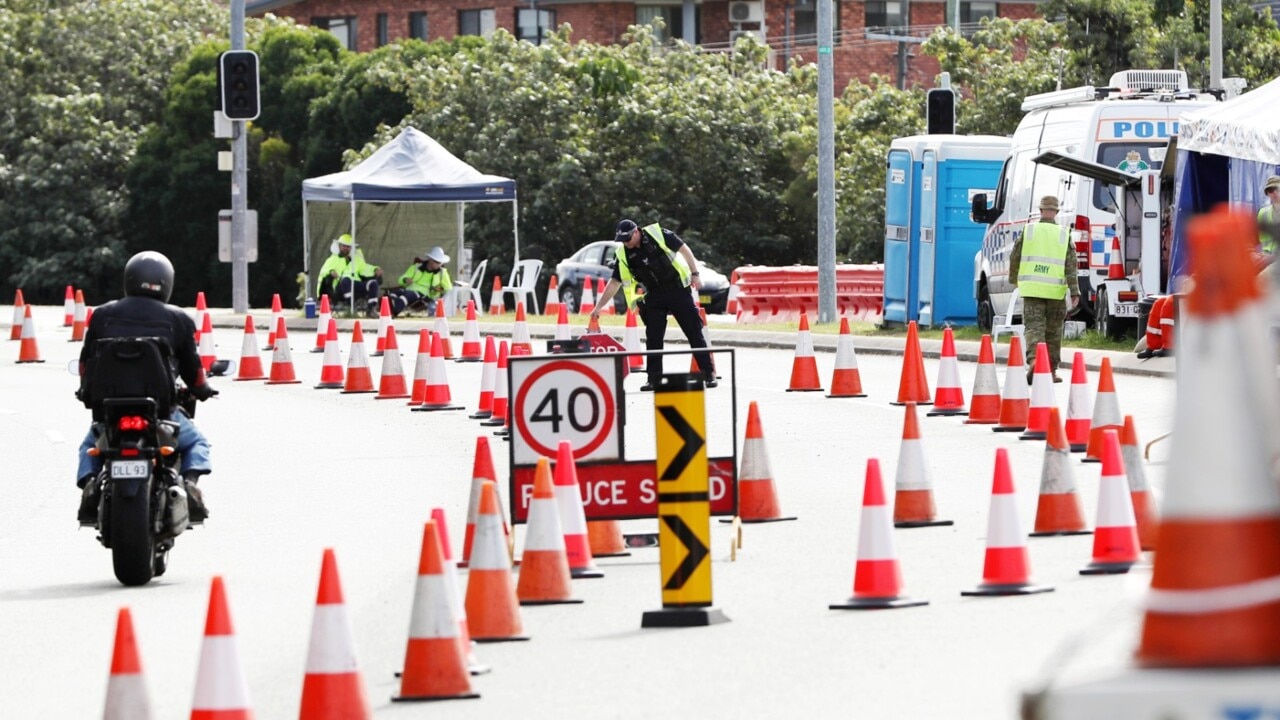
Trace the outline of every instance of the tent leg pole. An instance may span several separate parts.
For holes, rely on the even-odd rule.
[[[519,237],[518,232],[518,199],[513,197],[512,205],[513,211],[513,228],[514,250],[514,255],[513,268],[520,260]]]

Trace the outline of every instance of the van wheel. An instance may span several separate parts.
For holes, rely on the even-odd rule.
[[[984,284],[979,291],[979,297],[977,307],[977,322],[979,329],[986,333],[991,332],[994,323],[995,311],[987,288]]]

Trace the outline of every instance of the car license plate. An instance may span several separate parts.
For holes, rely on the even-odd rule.
[[[1139,316],[1138,307],[1136,304],[1116,304],[1114,316],[1124,318],[1136,318]]]
[[[146,460],[132,460],[128,461],[116,461],[111,463],[111,475],[112,479],[123,479],[146,478],[150,472],[150,462]]]
[[[706,294],[699,295],[699,300],[701,304],[711,304],[711,296]]]

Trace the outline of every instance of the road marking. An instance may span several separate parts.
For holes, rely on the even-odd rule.
[[[45,435],[51,444],[58,444],[66,442],[65,437],[58,431],[50,429],[45,431]]]

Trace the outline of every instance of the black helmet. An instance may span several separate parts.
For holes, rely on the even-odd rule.
[[[124,290],[126,296],[145,296],[168,302],[173,288],[174,276],[173,266],[166,256],[158,252],[146,251],[134,255],[126,264],[124,278]]]

